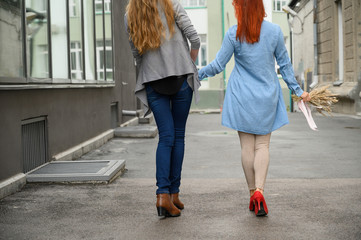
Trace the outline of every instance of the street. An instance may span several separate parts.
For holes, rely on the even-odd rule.
[[[241,163],[241,150],[237,133],[233,130],[221,126],[221,115],[192,113],[189,117],[186,136],[186,150],[183,168],[180,197],[186,206],[180,217],[159,220],[156,213],[155,176],[155,152],[158,139],[143,139],[115,138],[100,148],[85,155],[80,159],[125,159],[127,172],[109,185],[76,184],[27,184],[22,191],[0,200],[0,239],[8,240],[33,239],[210,239],[361,239],[361,117],[342,115],[326,117],[313,113],[319,132],[311,131],[302,113],[289,113],[290,124],[272,133],[270,149],[270,165],[265,190],[265,197],[269,211],[268,216],[259,218],[248,210],[249,195]]]

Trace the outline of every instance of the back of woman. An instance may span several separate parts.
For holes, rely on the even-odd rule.
[[[224,53],[220,64],[225,66],[225,62],[234,54],[235,62],[235,66],[229,79],[227,91],[234,92],[238,94],[226,95],[222,123],[226,126],[230,127],[239,131],[245,131],[256,134],[267,134],[275,130],[288,123],[288,119],[284,105],[277,105],[283,101],[282,92],[277,74],[275,71],[275,59],[280,66],[280,70],[286,82],[291,89],[298,94],[302,94],[302,90],[294,79],[293,72],[284,43],[282,31],[278,25],[263,21],[261,26],[259,41],[254,43],[240,42],[237,38],[237,25],[230,28],[225,37],[225,41],[223,44]],[[244,112],[245,114],[234,116],[234,112]],[[208,69],[202,69],[201,74]],[[247,106],[238,103],[247,103]],[[254,122],[259,122],[255,126]]]
[[[127,12],[124,18],[130,45],[138,67],[138,74],[135,92],[136,96],[144,103],[146,114],[152,111],[158,128],[159,138],[156,155],[156,172],[157,188],[156,192],[157,198],[156,205],[159,218],[180,216],[184,205],[179,198],[182,165],[184,155],[186,122],[191,104],[193,91],[197,101],[199,82],[197,70],[194,62],[197,57],[200,45],[200,40],[184,9],[177,0],[130,0],[127,8]],[[189,49],[187,38],[191,44],[191,49]]]
[[[264,187],[269,165],[269,145],[272,132],[288,123],[288,119],[281,88],[275,68],[275,59],[279,65],[281,74],[289,89],[306,101],[310,100],[308,93],[303,91],[295,79],[293,69],[285,46],[282,32],[280,27],[264,20],[265,12],[262,0],[232,0],[238,24],[230,28],[224,38],[221,49],[217,54],[216,59],[199,71],[199,79],[213,76],[223,71],[226,65],[234,54],[235,65],[228,82],[222,113],[222,124],[237,131],[239,136],[242,152],[241,156],[242,164],[250,193],[250,200],[249,209],[255,212],[256,216],[263,216],[268,214],[268,209],[263,194]]]
[[[249,75],[255,78],[262,78],[257,80],[268,82],[278,78],[275,72],[275,55],[276,49],[278,42],[280,33],[280,28],[276,25],[266,21],[263,21],[262,24],[259,41],[255,43],[251,44],[246,42],[240,42],[236,39],[236,35],[237,25],[233,26],[230,30],[231,38],[235,47],[235,51],[234,54],[236,63],[245,70]]]
[[[187,75],[187,82],[194,92],[196,103],[199,99],[198,94],[198,89],[200,86],[196,67],[189,52],[193,49],[199,49],[200,45],[200,39],[189,18],[185,10],[180,4],[178,0],[130,0],[124,19],[132,51],[138,67],[138,73],[135,91],[135,95],[139,98],[144,105],[146,115],[150,113],[145,87],[146,83],[154,81],[171,76],[176,76]],[[187,39],[189,40],[191,49],[190,50]],[[173,16],[171,20],[169,15]],[[173,15],[169,13],[173,11]]]

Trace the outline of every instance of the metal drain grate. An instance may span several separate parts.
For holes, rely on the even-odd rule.
[[[87,160],[85,161],[67,161],[51,162],[31,172],[27,176],[27,182],[110,182],[116,176],[122,173],[125,169],[125,160]]]

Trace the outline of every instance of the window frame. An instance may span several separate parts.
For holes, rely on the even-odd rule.
[[[201,69],[201,68],[206,66],[208,63],[208,35],[206,34],[199,34],[201,40],[200,51],[197,57],[196,63],[199,62],[196,65],[197,69]],[[205,58],[202,54],[202,46],[204,46],[206,47],[205,56],[206,54]],[[204,65],[202,65],[202,60],[205,60],[206,62],[206,64]],[[203,38],[205,41],[202,42]],[[204,38],[201,37],[205,36],[204,37]]]
[[[102,3],[104,4],[101,6],[105,6],[103,8],[104,14],[108,14],[111,13],[111,0],[94,0],[94,10],[95,14],[99,14],[103,13],[103,12],[96,9],[97,5],[97,4]]]
[[[109,45],[104,46],[106,47],[102,46],[96,47],[97,55],[96,53],[97,59],[97,68],[95,69],[100,70],[96,72],[97,78],[101,79],[100,78],[99,74],[100,75],[102,72],[104,75],[103,79],[108,72],[112,72],[114,75],[114,67],[112,68],[107,68],[107,61],[104,61],[104,57],[104,55],[106,60],[107,52],[108,51],[110,51],[111,52],[113,48]],[[100,56],[102,56],[103,58],[103,67],[104,65],[103,69],[100,64],[101,61]],[[106,45],[107,41],[112,41],[111,40],[106,40]],[[100,54],[100,52],[103,52],[103,55]],[[104,80],[107,81],[109,80]],[[112,65],[113,67],[113,64]],[[109,71],[110,70],[112,71]]]
[[[26,50],[25,52],[26,46],[26,41],[24,40],[25,32],[25,14],[26,16],[25,9],[26,9],[24,6],[25,2],[24,1],[20,1],[20,5],[21,19],[20,18],[21,24],[20,23],[21,31],[21,35],[22,43],[21,42],[22,49],[22,53],[21,51],[23,69],[22,70],[22,77],[11,77],[1,76],[0,74],[0,86],[3,84],[12,84],[14,83],[23,84],[27,83],[27,79],[26,74],[27,70],[26,59]]]
[[[274,0],[273,5],[273,11],[276,12],[283,12],[282,8],[285,6],[287,6],[287,2],[289,1],[286,0]],[[280,5],[280,9],[277,9],[277,4],[279,3]]]
[[[113,7],[113,0],[100,0],[102,3],[103,23],[103,32],[104,52],[111,50],[105,46],[105,25],[104,14],[110,14],[111,41],[112,61],[112,65],[113,79],[107,79],[106,74],[110,70],[106,68],[106,56],[104,55],[105,72],[104,73],[104,80],[98,80],[97,67],[98,66],[96,54],[96,44],[94,44],[93,52],[94,57],[95,79],[87,80],[86,75],[85,65],[83,62],[82,75],[82,79],[72,79],[70,38],[70,29],[69,25],[71,16],[69,3],[74,0],[63,0],[66,8],[66,24],[67,46],[68,70],[67,79],[53,78],[52,52],[51,19],[51,0],[44,0],[47,4],[47,20],[48,24],[47,29],[47,40],[48,52],[47,54],[49,77],[41,78],[30,77],[28,70],[28,49],[26,35],[27,37],[27,31],[25,26],[27,26],[26,13],[26,0],[21,0],[20,3],[21,19],[22,51],[21,56],[22,54],[23,73],[23,77],[14,77],[0,76],[0,89],[19,89],[54,88],[67,88],[72,87],[76,88],[89,86],[88,87],[96,86],[101,87],[115,87],[114,71],[115,73],[114,64],[115,64],[113,23],[114,25]],[[78,13],[80,15],[82,28],[81,35],[82,40],[84,44],[84,20],[85,16],[83,0],[81,2]],[[95,18],[96,14],[95,1],[92,1],[93,7],[92,15],[93,25],[93,33],[94,43],[96,42],[96,22]],[[81,43],[82,55],[83,61],[85,58],[85,45]],[[105,3],[108,6],[106,10]]]
[[[206,8],[207,6],[207,0],[183,0],[184,1],[180,1],[181,5],[186,9],[201,8]],[[191,4],[191,1],[196,1],[196,5]],[[204,4],[199,4],[202,2],[200,1],[204,1]]]

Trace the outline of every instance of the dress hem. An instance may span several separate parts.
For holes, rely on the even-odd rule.
[[[238,128],[233,127],[222,122],[223,127],[224,126],[240,132],[243,132],[251,134],[260,135],[266,135],[273,132],[274,131],[284,126],[285,125],[289,124],[288,120],[287,122],[285,122],[281,124],[280,124],[276,127],[272,128],[272,130],[268,132],[262,132],[254,131]]]

